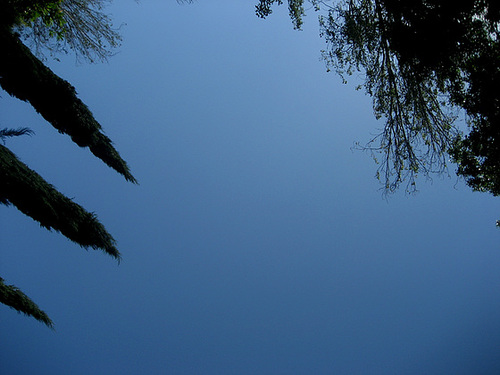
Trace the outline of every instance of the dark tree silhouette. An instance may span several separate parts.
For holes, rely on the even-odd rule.
[[[43,1],[9,0],[2,4],[0,15],[0,49],[4,52],[0,61],[0,86],[9,94],[32,105],[58,132],[69,135],[74,142],[81,147],[88,147],[92,153],[131,182],[136,182],[127,165],[113,146],[111,141],[102,131],[101,127],[85,104],[77,97],[76,90],[66,81],[55,74],[23,44],[22,40],[31,40],[38,50],[44,46],[51,52],[61,51],[60,46],[67,45],[88,60],[107,58],[119,37],[111,28],[108,18],[100,12],[103,0],[47,0]],[[82,247],[101,250],[119,260],[120,255],[115,245],[115,241],[93,214],[59,192],[39,175],[23,163],[5,145],[0,145],[0,203],[14,206],[28,216],[39,222],[42,227],[59,232]],[[43,311],[15,286],[6,284],[0,278],[0,302],[34,318],[52,327],[52,322]],[[0,130],[0,137],[4,144],[7,137],[31,133],[28,128]]]
[[[500,3],[495,0],[465,0],[460,2],[448,0],[312,0],[308,3],[319,13],[321,32],[328,45],[323,53],[327,66],[346,78],[355,72],[364,76],[364,88],[373,99],[375,115],[386,119],[383,131],[364,148],[373,151],[380,166],[378,173],[388,191],[393,191],[404,182],[410,190],[414,189],[416,175],[444,171],[449,157],[458,165],[457,171],[474,190],[500,195],[500,97],[497,90],[500,80]],[[288,1],[292,21],[295,27],[301,27],[304,4],[303,0]],[[261,0],[256,7],[257,14],[262,17],[269,16],[273,6],[282,4],[281,0]],[[466,115],[469,131],[459,132],[454,126],[455,115],[461,111]]]
[[[11,307],[15,309],[19,312],[32,317],[45,324],[51,328],[53,328],[53,323],[46,313],[41,310],[32,300],[16,287],[13,285],[6,285],[1,277],[0,279],[0,303],[4,304]]]

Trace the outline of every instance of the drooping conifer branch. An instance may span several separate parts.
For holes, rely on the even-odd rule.
[[[0,303],[8,306],[25,315],[30,316],[47,325],[48,327],[53,328],[53,323],[46,313],[39,308],[29,297],[16,287],[13,285],[6,285],[1,277],[0,279]]]
[[[126,162],[122,159],[109,138],[103,134],[100,124],[96,121],[89,109],[77,96],[76,91],[73,86],[55,74],[30,52],[28,48],[22,44],[18,37],[5,28],[0,28],[0,43],[3,55],[0,61],[0,86],[11,95],[17,98],[28,102],[51,124],[61,133],[68,134],[75,143],[82,147],[88,147],[92,153],[125,177],[128,181],[137,182],[130,172]]]
[[[24,164],[8,149],[4,146],[0,145],[0,196],[0,203],[16,206],[23,213],[39,222],[42,227],[58,231],[71,240],[85,248],[99,249],[119,260],[120,255],[115,245],[115,241],[98,220],[94,214],[89,212],[58,191],[39,175]]]
[[[51,50],[51,41],[55,41],[55,46],[68,45],[78,54],[92,61],[94,56],[101,60],[112,54],[108,49],[116,46],[121,37],[111,27],[110,19],[101,12],[103,0],[8,0],[2,2],[0,14],[0,45],[2,52],[0,60],[0,86],[10,95],[27,102],[61,133],[68,134],[75,143],[82,147],[88,147],[92,153],[125,177],[128,181],[136,182],[126,163],[114,148],[110,139],[103,134],[101,127],[85,104],[77,96],[74,87],[56,75],[37,58],[20,40],[35,41],[35,48],[43,45],[53,52],[62,52],[58,48]],[[94,215],[59,192],[39,175],[24,164],[8,149],[0,144],[0,203],[15,206],[22,212],[40,223],[42,227],[59,232],[82,247],[102,250],[119,261],[120,255],[112,237]],[[35,303],[15,286],[7,285],[0,277],[0,302],[20,312],[33,317],[52,328],[52,321]],[[32,133],[28,128],[8,129],[0,129],[0,143],[4,143],[7,138]]]

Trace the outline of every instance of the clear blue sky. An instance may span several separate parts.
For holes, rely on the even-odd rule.
[[[255,17],[253,1],[212,0],[183,5],[164,0],[118,1],[108,10],[122,27],[123,45],[107,65],[75,65],[73,57],[46,63],[75,86],[129,164],[141,185],[135,187],[48,125],[27,105],[1,94],[0,126],[30,126],[37,135],[10,139],[7,144],[20,158],[75,201],[95,212],[117,239],[124,261],[119,265],[101,252],[86,252],[57,233],[48,232],[11,207],[0,207],[1,240],[0,275],[30,295],[55,320],[55,331],[0,305],[0,373],[9,375],[172,374],[500,374],[500,232],[493,223],[500,218],[499,200],[471,191],[454,177],[419,181],[420,193],[409,197],[400,192],[385,201],[374,177],[376,167],[368,154],[350,151],[354,141],[366,141],[383,125],[373,118],[370,99],[325,70],[319,54],[323,47],[314,13],[307,15],[303,32],[293,31],[285,6],[266,21]]]

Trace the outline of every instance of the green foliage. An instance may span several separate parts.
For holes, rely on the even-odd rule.
[[[451,151],[451,155],[458,165],[458,174],[464,177],[468,185],[476,191],[489,192],[496,196],[500,195],[500,101],[498,90],[500,83],[500,41],[497,36],[483,51],[480,55],[469,60],[465,70],[466,75],[467,89],[457,94],[457,99],[462,101],[469,117],[470,133],[458,139]]]
[[[18,24],[28,24],[39,18],[47,27],[61,27],[63,23],[60,7],[63,0],[41,0],[37,1],[29,0],[5,0],[2,5],[2,23],[11,26]]]
[[[443,95],[449,103],[464,111],[467,116],[470,129],[468,134],[456,136],[447,151],[458,166],[457,174],[465,177],[467,182],[474,190],[490,192],[497,196],[500,192],[500,154],[499,119],[500,102],[497,92],[500,76],[499,70],[500,64],[500,8],[497,1],[489,0],[459,2],[438,0],[418,1],[414,0],[402,3],[391,0],[380,1],[380,6],[387,15],[390,21],[387,30],[390,47],[399,62],[416,72],[419,80],[432,82],[438,90],[435,96]]]
[[[102,133],[101,125],[96,121],[86,105],[77,97],[75,89],[66,81],[60,78],[49,69],[24,46],[16,35],[10,32],[0,30],[0,44],[6,58],[0,60],[0,86],[11,95],[29,103],[54,127],[61,133],[70,135],[73,141],[81,147],[88,147],[92,152],[109,166],[121,174],[129,181],[136,182],[126,163],[114,148],[110,139]]]
[[[41,227],[58,231],[71,240],[85,248],[101,249],[118,260],[121,256],[115,246],[115,242],[112,237],[98,221],[95,215],[87,211],[59,192],[39,175],[24,164],[9,150],[5,146],[0,145],[0,187],[0,203],[7,205],[13,204],[22,212],[40,223]]]
[[[20,40],[34,41],[36,50],[42,47],[57,53],[62,45],[66,45],[88,60],[105,59],[110,53],[109,47],[115,47],[119,36],[111,27],[109,18],[101,13],[103,0],[73,0],[43,1],[9,0],[4,3],[3,11],[0,15],[0,43],[3,53],[0,63],[0,85],[7,93],[31,104],[59,133],[68,134],[77,145],[88,148],[96,156],[131,182],[136,182],[126,163],[120,156],[86,105],[78,98],[74,87],[51,71]],[[19,160],[7,147],[0,145],[0,204],[12,205],[47,229],[57,231],[84,248],[101,250],[118,260],[120,256],[113,238],[98,220],[95,214],[91,213],[59,192],[39,175]],[[52,327],[52,321],[27,296],[14,286],[4,284],[0,278],[0,302],[5,304]],[[33,133],[28,128],[0,129],[0,139],[4,142],[9,137]]]
[[[323,56],[328,67],[341,75],[346,83],[348,77],[355,73],[365,79],[362,86],[373,99],[375,117],[386,120],[383,130],[366,145],[360,148],[372,151],[380,167],[377,174],[383,181],[386,191],[393,191],[405,182],[410,191],[415,190],[415,175],[420,174],[440,173],[446,170],[449,157],[458,164],[458,172],[474,190],[490,192],[495,195],[500,195],[500,100],[497,92],[500,82],[500,6],[497,0],[467,0],[458,2],[449,0],[350,0],[328,1],[310,0],[315,10],[319,12],[321,32],[327,43]],[[466,114],[470,131],[461,135],[454,126],[456,115],[460,110]],[[278,0],[260,0],[256,13],[263,18],[269,15],[273,4],[283,4]],[[299,2],[289,1],[289,8],[298,9]]]
[[[53,323],[46,313],[39,308],[33,301],[20,290],[16,287],[12,285],[8,285],[4,283],[4,279],[0,278],[0,303],[1,303],[14,309],[20,313],[30,316],[43,323],[47,325],[48,327],[53,328]]]
[[[288,0],[288,4],[289,14],[295,29],[300,29],[303,23],[303,19],[302,18],[305,14],[303,6],[303,0]],[[256,7],[256,14],[261,18],[265,18],[272,13],[272,8],[273,4],[280,5],[284,4],[282,0],[260,0]]]
[[[454,117],[450,110],[446,110],[440,97],[439,85],[434,74],[424,75],[415,70],[413,66],[403,63],[392,48],[388,33],[391,26],[391,18],[372,0],[355,0],[340,3],[328,9],[327,15],[320,16],[322,35],[326,40],[328,48],[322,53],[329,69],[335,70],[347,83],[347,77],[356,72],[364,75],[363,87],[373,99],[375,117],[385,119],[384,129],[366,145],[359,148],[371,151],[379,166],[377,175],[383,182],[387,192],[395,191],[404,181],[408,191],[414,191],[416,187],[415,178],[419,173],[426,175],[435,172],[442,172],[446,169],[447,151],[456,137],[457,132],[453,125]]]
[[[92,62],[99,61],[104,61],[113,54],[113,49],[119,46],[122,37],[112,26],[112,19],[103,12],[104,6],[111,0],[58,0],[37,2],[29,1],[13,1],[13,20],[4,23],[14,27],[15,31],[20,34],[22,39],[35,51],[37,55],[42,56],[47,52],[54,56],[59,53],[65,53],[69,50],[75,52],[78,58]]]

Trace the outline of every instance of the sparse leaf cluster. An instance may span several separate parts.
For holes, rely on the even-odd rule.
[[[288,4],[289,14],[295,29],[300,29],[303,23],[303,17],[305,13],[303,5],[303,0],[288,0]],[[265,18],[272,13],[272,8],[273,4],[280,5],[284,4],[282,0],[260,0],[256,7],[256,14],[261,18]]]
[[[358,148],[370,151],[379,165],[377,175],[384,184],[385,192],[393,192],[404,182],[408,191],[414,191],[416,187],[415,177],[420,173],[427,176],[431,173],[440,173],[446,170],[448,156],[447,152],[457,135],[457,131],[453,125],[455,118],[451,109],[444,104],[434,75],[424,76],[415,71],[412,66],[402,63],[393,49],[388,35],[391,21],[385,11],[376,2],[369,0],[356,0],[337,4],[329,8],[327,14],[320,16],[322,35],[327,42],[327,49],[322,53],[329,69],[334,69],[347,83],[347,78],[355,72],[364,76],[363,87],[373,100],[375,118],[386,120],[383,130],[364,146],[358,144]]]
[[[382,131],[362,148],[372,151],[379,165],[378,173],[387,192],[393,191],[405,182],[408,191],[415,191],[415,175],[445,172],[450,157],[458,166],[457,173],[462,176],[473,189],[500,195],[500,101],[498,90],[500,82],[500,3],[495,0],[468,0],[459,2],[451,0],[311,0],[312,7],[319,12],[321,34],[328,44],[323,54],[327,67],[342,75],[344,81],[355,72],[364,79],[362,86],[373,99],[375,116],[385,121]],[[260,0],[256,13],[263,18],[271,14],[271,5],[281,5],[281,0]],[[464,112],[468,120],[469,132],[461,133],[455,128],[456,113]],[[288,6],[300,15],[303,8],[303,1],[289,1]]]
[[[59,53],[73,51],[79,59],[91,62],[105,61],[113,54],[113,50],[121,43],[121,36],[113,26],[111,18],[104,11],[104,6],[111,0],[62,0],[51,4],[51,8],[42,15],[38,12],[18,23],[15,30],[20,34],[22,38],[37,55],[42,56],[47,52],[53,56]]]

